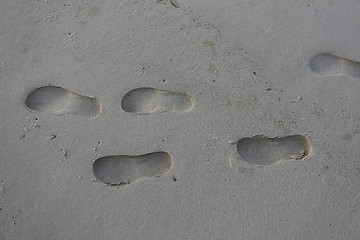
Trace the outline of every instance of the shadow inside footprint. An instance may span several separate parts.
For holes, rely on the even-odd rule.
[[[163,152],[154,152],[149,154],[134,156],[121,155],[109,156],[103,157],[96,160],[93,164],[93,172],[95,177],[100,181],[106,184],[117,186],[117,185],[128,184],[132,183],[140,179],[153,177],[161,175],[171,170],[173,163],[172,158],[169,153]]]
[[[99,115],[101,111],[101,107],[99,102],[96,99],[75,93],[63,88],[54,86],[46,86],[35,89],[26,97],[25,104],[27,108],[34,111],[45,112],[50,112],[56,114],[61,114],[68,113],[77,115],[85,117],[95,117]]]
[[[346,75],[351,76],[356,78],[360,78],[360,63],[333,55],[325,53],[321,53],[313,57],[310,62],[310,67],[312,71],[320,75],[331,76],[335,76]]]
[[[261,136],[257,136],[246,138],[240,139],[237,144],[237,149],[239,154],[241,158],[251,164],[260,165],[272,165],[280,161],[289,160],[303,160],[312,154],[312,147],[309,141],[305,136],[299,135],[294,135],[281,138],[268,138]]]
[[[123,98],[121,102],[121,107],[125,112],[136,113],[150,113],[171,111],[182,112],[186,112],[191,111],[194,107],[195,103],[194,99],[190,96],[182,93],[167,91],[151,88],[137,88],[139,89],[134,89],[127,93]]]

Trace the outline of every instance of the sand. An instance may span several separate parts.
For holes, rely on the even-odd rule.
[[[74,1],[51,0],[23,1],[2,0],[0,4],[0,78],[2,85],[0,97],[1,124],[0,195],[0,239],[297,239],[360,239],[360,177],[359,147],[360,91],[359,1],[257,1],[214,0]]]

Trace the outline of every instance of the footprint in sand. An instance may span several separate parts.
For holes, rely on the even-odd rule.
[[[56,114],[61,114],[68,113],[91,118],[95,117],[99,115],[101,111],[101,105],[96,99],[78,94],[63,88],[55,86],[46,86],[37,88],[30,93],[25,100],[25,104],[27,108],[33,111],[46,112],[50,112]]]
[[[154,152],[149,154],[134,156],[121,155],[109,156],[103,157],[96,160],[93,164],[93,172],[97,180],[109,185],[116,186],[124,184],[129,184],[137,181],[138,180],[157,176],[161,175],[170,171],[173,165],[173,160],[169,153],[163,152]]]
[[[260,165],[262,166],[275,164],[281,161],[292,160],[303,160],[312,154],[312,148],[311,144],[308,139],[304,136],[300,135],[296,135],[288,136],[280,138],[267,138],[259,135],[257,136],[240,139],[237,144],[237,150],[241,158],[251,164]]]
[[[318,74],[328,76],[334,76],[347,75],[356,78],[360,78],[360,63],[333,55],[325,53],[321,53],[312,58],[310,62],[310,67],[312,71]]]
[[[136,113],[151,113],[171,111],[174,112],[189,112],[194,108],[195,102],[191,96],[181,93],[162,90],[151,88],[137,88],[139,89],[134,89],[127,93],[123,98],[121,102],[121,107],[125,112]]]

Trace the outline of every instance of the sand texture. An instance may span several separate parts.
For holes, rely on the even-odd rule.
[[[241,239],[250,240],[269,239],[280,240],[296,239],[353,240],[360,239],[360,96],[360,1],[350,0],[339,1],[287,0],[272,1],[208,0],[111,0],[107,1],[93,0],[64,1],[60,0],[0,0],[0,111],[1,115],[0,174],[0,240],[101,239]]]

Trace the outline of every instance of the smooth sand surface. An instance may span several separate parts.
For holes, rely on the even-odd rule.
[[[307,1],[163,0],[125,1],[1,0],[0,5],[0,111],[1,115],[0,202],[0,239],[247,239],[359,239],[360,233],[360,99],[359,95],[360,85],[360,1]]]

